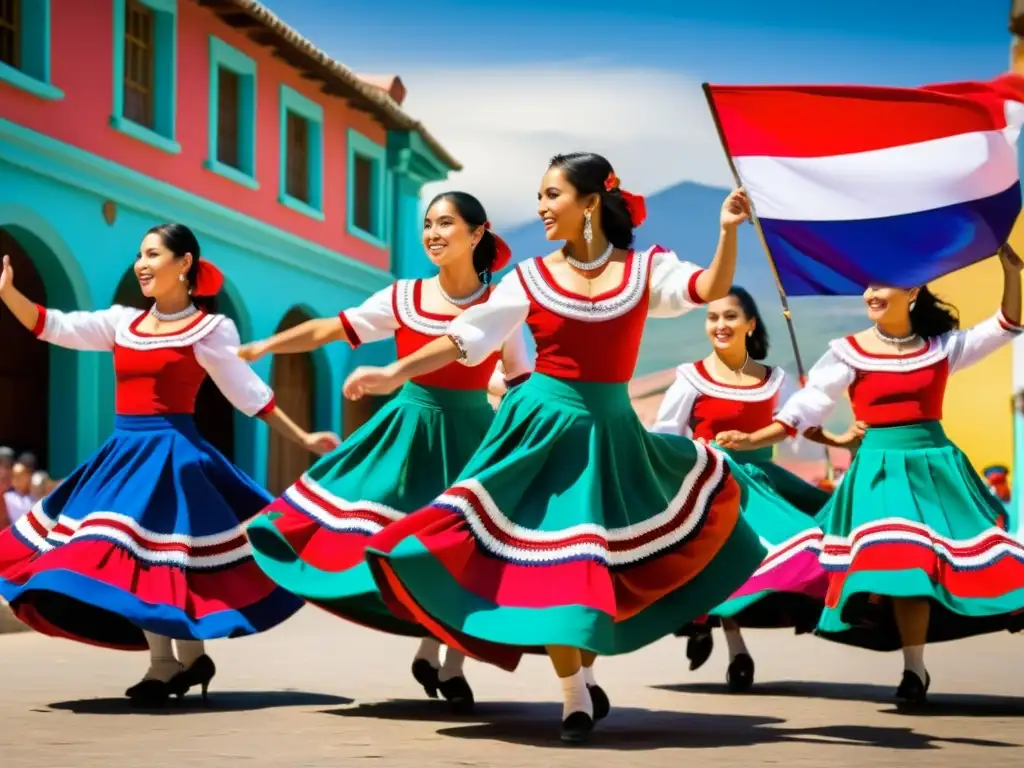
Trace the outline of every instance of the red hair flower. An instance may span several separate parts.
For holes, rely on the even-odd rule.
[[[195,285],[193,286],[192,295],[199,297],[211,297],[216,295],[222,288],[224,281],[224,275],[217,267],[207,260],[204,259],[199,261]]]
[[[619,179],[614,172],[610,172],[604,183],[605,190],[609,192],[617,190],[623,198],[627,207],[633,227],[635,228],[641,226],[646,219],[647,214],[645,198],[621,189]]]
[[[487,220],[484,224],[485,229],[488,230],[495,241],[496,247],[496,254],[495,259],[491,268],[491,272],[497,272],[507,266],[511,259],[511,250],[506,241],[492,231],[492,224]]]

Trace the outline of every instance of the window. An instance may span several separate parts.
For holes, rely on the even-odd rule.
[[[63,97],[63,93],[50,82],[50,0],[0,0],[0,81],[46,99],[55,100]]]
[[[297,211],[320,220],[324,218],[322,203],[323,129],[323,111],[320,105],[304,97],[292,89],[281,85],[281,157],[280,202]]]
[[[256,61],[216,37],[210,35],[210,123],[209,154],[206,164],[207,169],[252,189],[259,189],[255,169],[256,92]]]
[[[177,0],[114,0],[114,101],[111,125],[119,131],[171,153],[181,152],[175,137]]]
[[[151,9],[133,0],[128,0],[126,8],[126,26],[124,38],[124,116],[136,123],[151,129],[154,127],[153,97],[154,93],[154,14]]]
[[[388,174],[386,149],[355,130],[351,128],[348,133],[348,183],[347,194],[348,202],[347,230],[350,234],[381,248],[388,248],[390,179]]]

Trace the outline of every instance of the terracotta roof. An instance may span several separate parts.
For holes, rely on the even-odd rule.
[[[261,3],[254,0],[193,0],[201,6],[209,8],[227,24],[242,31],[259,44],[274,47],[278,57],[302,72],[306,79],[323,81],[321,91],[346,100],[355,108],[373,115],[389,130],[416,131],[444,164],[456,172],[463,167],[430,133],[423,124],[406,113],[387,90],[374,83],[365,81],[349,68],[333,59],[285,23]]]
[[[407,94],[407,90],[403,82],[399,76],[395,74],[375,74],[357,73],[357,76],[364,81],[380,89],[386,93],[399,105],[403,103]]]

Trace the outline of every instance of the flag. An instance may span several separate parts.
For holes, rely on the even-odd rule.
[[[1016,145],[1024,115],[1024,78],[1010,74],[989,82],[967,82],[912,88],[845,86],[704,86],[726,152],[750,198],[784,289],[791,295],[856,295],[872,284],[907,288],[921,285],[990,256],[1005,242],[1022,207]]]

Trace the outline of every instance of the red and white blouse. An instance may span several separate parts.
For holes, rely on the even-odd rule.
[[[886,426],[942,419],[944,392],[949,375],[975,364],[1020,334],[1024,328],[1009,321],[1001,311],[993,317],[968,329],[954,331],[928,340],[921,349],[907,355],[881,355],[865,351],[852,336],[831,342],[828,350],[809,372],[807,384],[787,401],[776,418],[792,434],[821,425],[827,420],[839,398],[848,392],[856,420],[871,426]]]
[[[519,324],[526,322],[538,347],[534,371],[556,378],[592,382],[625,383],[633,376],[646,317],[677,317],[703,303],[694,286],[702,270],[693,264],[679,260],[675,253],[656,246],[644,252],[629,252],[622,281],[615,289],[594,297],[581,296],[557,284],[541,257],[521,263],[514,271],[503,278],[487,302],[468,309],[452,322],[447,332],[465,352],[464,365],[479,365]]]
[[[422,308],[422,280],[400,280],[392,285],[372,295],[361,306],[340,312],[341,321],[353,347],[394,336],[399,358],[406,357],[437,338],[448,334],[451,324],[467,312],[486,306],[492,301],[496,291],[483,303],[474,305],[459,315],[446,315],[429,312]],[[496,374],[499,357],[503,359],[505,379],[512,385],[529,373],[531,368],[523,330],[513,326],[486,355],[468,369],[454,362],[435,371],[413,379],[417,384],[457,390],[486,390],[491,379]]]
[[[223,315],[200,312],[182,329],[166,334],[148,334],[137,329],[148,311],[116,305],[105,310],[90,312],[66,312],[38,307],[39,317],[33,332],[40,339],[59,346],[80,351],[113,351],[116,380],[116,413],[122,415],[193,414],[200,384],[209,376],[232,405],[249,416],[258,416],[270,412],[275,407],[273,390],[236,354],[241,340],[234,323]]]
[[[679,365],[676,370],[676,379],[666,392],[650,431],[680,435],[711,442],[719,432],[734,430],[750,433],[770,425],[775,417],[781,391],[786,380],[784,371],[780,368],[769,369],[765,379],[756,385],[729,385],[712,379],[703,361]]]

